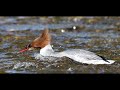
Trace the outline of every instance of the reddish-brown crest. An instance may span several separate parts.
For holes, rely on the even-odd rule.
[[[49,44],[50,44],[51,41],[51,37],[48,29],[44,29],[46,30],[43,30],[42,34],[40,34],[40,36],[34,40],[31,44],[32,47],[36,48],[37,47],[42,48]]]

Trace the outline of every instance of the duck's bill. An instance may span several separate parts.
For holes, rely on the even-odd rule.
[[[28,50],[28,48],[26,48],[19,51],[19,53],[20,53],[24,52]]]

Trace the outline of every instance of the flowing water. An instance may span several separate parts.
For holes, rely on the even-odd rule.
[[[30,74],[47,73],[68,73],[72,74],[77,73],[85,73],[89,74],[94,73],[120,73],[120,42],[120,17],[85,17],[81,16],[73,17],[34,17],[36,16],[30,17],[18,16],[16,17],[0,17],[0,73],[26,73]],[[55,51],[61,51],[69,49],[83,49],[91,51],[96,53],[108,59],[117,61],[114,64],[110,65],[89,65],[76,62],[66,57],[61,58],[56,58],[56,61],[52,61],[44,60],[46,61],[36,60],[34,57],[34,53],[36,53],[40,51],[38,50],[30,51],[18,54],[17,52],[22,49],[39,35],[46,26],[49,29],[52,36],[52,41],[51,43]]]

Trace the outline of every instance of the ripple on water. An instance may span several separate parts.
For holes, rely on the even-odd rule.
[[[43,22],[48,19],[44,19],[25,17],[9,17],[5,19],[4,18],[0,18],[0,36],[3,38],[0,38],[0,68],[1,70],[5,70],[6,73],[43,73],[61,72],[66,73],[99,73],[116,72],[120,73],[120,61],[116,64],[112,65],[100,65],[102,66],[96,65],[98,66],[90,65],[85,65],[80,63],[74,64],[77,63],[71,60],[70,62],[68,58],[64,59],[63,57],[61,61],[59,61],[59,59],[54,58],[42,60],[37,60],[30,57],[32,57],[31,53],[27,52],[20,55],[19,55],[15,53],[27,44],[25,43],[28,43],[32,41],[40,31],[38,30],[43,30],[46,26]],[[69,48],[74,48],[78,49],[79,48],[87,50],[95,51],[100,54],[107,57],[111,57],[112,60],[113,56],[119,60],[119,50],[120,46],[119,45],[120,41],[119,36],[120,36],[119,27],[119,21],[120,19],[106,18],[101,18],[95,19],[95,17],[85,17],[80,19],[76,17],[72,19],[77,23],[71,22],[70,23],[68,18],[66,22],[65,19],[62,19],[64,22],[60,21],[57,21],[60,23],[48,24],[47,23],[47,27],[50,29],[53,37],[53,48],[57,48],[54,50],[61,51]],[[77,27],[78,28],[73,28],[73,26]],[[42,21],[39,20],[44,20]],[[51,29],[56,29],[54,30]]]
[[[37,65],[33,62],[20,62],[16,63],[13,67],[13,69],[17,69],[24,68],[24,69],[28,68],[32,66],[32,67],[36,67],[37,69]]]

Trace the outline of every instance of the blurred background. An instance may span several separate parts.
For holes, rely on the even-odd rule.
[[[99,73],[120,73],[120,44],[119,46],[120,40],[120,17],[104,16],[101,17],[95,16],[46,16],[0,16],[0,73],[47,73]],[[61,51],[69,49],[83,49],[91,51],[108,59],[117,61],[114,64],[110,65],[88,65],[79,63],[72,60],[68,58],[63,57],[62,60],[54,61],[44,61],[36,60],[34,57],[34,53],[39,53],[39,50],[36,50],[22,53],[18,54],[17,52],[22,49],[39,35],[46,27],[48,28],[52,36],[52,45],[54,50],[57,51]]]

